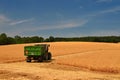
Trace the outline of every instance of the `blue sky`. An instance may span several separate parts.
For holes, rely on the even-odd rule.
[[[13,36],[17,35],[24,36],[38,36],[47,37],[51,36],[60,37],[73,37],[92,36],[120,36],[120,0],[0,0],[0,33],[7,33],[8,36]]]

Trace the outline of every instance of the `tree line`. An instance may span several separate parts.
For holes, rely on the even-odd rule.
[[[29,43],[33,43],[46,42],[53,42],[68,41],[77,41],[92,42],[107,42],[116,43],[120,42],[120,36],[96,36],[82,37],[75,37],[71,38],[57,37],[50,36],[49,38],[45,38],[37,36],[27,37],[22,37],[17,35],[13,37],[8,37],[5,33],[1,33],[3,34],[0,34],[0,45],[15,44]]]

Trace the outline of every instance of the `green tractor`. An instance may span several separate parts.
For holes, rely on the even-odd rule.
[[[52,53],[48,52],[48,47],[51,45],[45,44],[37,44],[33,46],[25,46],[24,49],[24,54],[26,57],[26,62],[31,62],[33,60],[37,60],[39,62],[43,62],[43,60],[51,60],[52,55],[50,54]]]

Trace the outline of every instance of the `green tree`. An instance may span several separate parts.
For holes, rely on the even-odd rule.
[[[32,42],[40,42],[40,41],[38,36],[35,36],[31,37]]]
[[[39,41],[42,42],[44,41],[44,38],[43,37],[39,37]]]
[[[4,45],[8,43],[8,39],[6,34],[4,33],[3,32],[0,36],[0,45]]]
[[[16,43],[14,38],[10,37],[8,37],[8,41],[7,44],[15,44]]]
[[[49,37],[49,42],[54,42],[55,40],[56,39],[52,36]]]
[[[19,44],[19,43],[23,43],[22,38],[20,36],[16,35],[14,38],[16,43]]]

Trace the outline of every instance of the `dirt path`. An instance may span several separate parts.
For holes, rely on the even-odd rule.
[[[92,72],[84,70],[80,70],[80,68],[64,65],[61,65],[54,63],[54,59],[52,62],[46,62],[40,63],[34,62],[30,63],[22,62],[6,63],[4,63],[0,64],[0,80],[120,80],[120,74],[110,74],[104,73]]]

